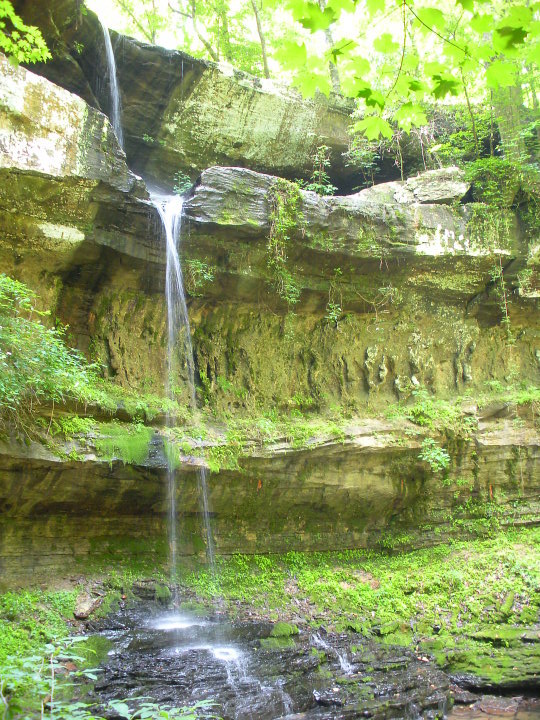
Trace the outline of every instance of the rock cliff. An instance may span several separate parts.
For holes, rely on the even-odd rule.
[[[537,303],[534,290],[519,283],[524,268],[534,277],[536,236],[527,220],[526,207],[498,208],[474,202],[460,171],[449,168],[370,188],[353,195],[323,198],[283,179],[244,168],[206,167],[186,198],[181,248],[193,332],[199,403],[219,417],[253,417],[253,448],[238,452],[238,462],[216,466],[210,480],[217,546],[224,552],[384,545],[399,537],[406,547],[434,542],[448,534],[478,530],[473,523],[494,516],[502,522],[537,522],[539,485],[537,413],[529,400],[492,406],[479,397],[490,387],[528,386],[538,382],[540,355]],[[164,247],[160,224],[143,182],[130,171],[105,115],[79,97],[30,72],[0,59],[0,255],[3,270],[39,291],[44,307],[69,326],[72,342],[99,363],[120,388],[161,393],[165,376],[166,312],[164,301]],[[158,554],[164,550],[164,435],[156,419],[148,459],[136,467],[100,457],[92,445],[103,427],[54,453],[37,443],[29,447],[14,436],[3,444],[0,458],[1,556],[3,576],[62,565],[81,558],[133,551]],[[419,456],[425,433],[437,433],[422,403],[458,395],[462,404],[459,432],[447,427],[453,465],[445,484]],[[256,429],[266,413],[290,412],[307,418],[328,411],[342,415],[338,438],[310,431],[298,442],[257,444]],[[201,549],[194,466],[195,428],[178,467],[178,486],[188,530],[185,552]],[[415,424],[404,418],[402,408],[421,394]],[[225,450],[236,442],[233,432],[223,431]],[[185,403],[188,396],[179,380],[178,400]],[[383,416],[390,411],[402,416],[394,423]]]

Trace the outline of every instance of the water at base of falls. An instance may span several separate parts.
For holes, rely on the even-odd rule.
[[[100,18],[99,19],[103,33],[107,63],[107,68],[110,93],[110,120],[117,137],[119,143],[122,149],[124,148],[124,142],[121,113],[121,103],[117,79],[116,67],[116,63],[109,32],[108,28]]]
[[[214,714],[226,720],[301,720],[351,720],[360,716],[388,720],[396,718],[432,720],[445,714],[449,679],[434,663],[429,663],[409,649],[377,643],[358,634],[314,633],[306,627],[295,637],[271,637],[273,624],[267,621],[232,620],[220,613],[196,614],[187,609],[190,597],[186,595],[186,610],[167,612],[160,604],[147,602],[137,606],[126,606],[107,620],[109,629],[102,630],[111,645],[91,699],[99,703],[128,698],[135,706],[136,696],[150,696],[156,702],[179,707],[192,705],[199,701],[215,701]]]
[[[196,410],[195,375],[195,367],[190,325],[185,295],[179,251],[182,235],[182,219],[184,198],[179,195],[165,195],[153,193],[151,197],[161,219],[166,242],[166,280],[165,289],[167,308],[168,340],[167,359],[167,378],[166,385],[167,395],[170,399],[174,399],[174,385],[179,373],[178,356],[184,361],[187,374],[190,407]],[[171,582],[176,587],[177,548],[178,544],[175,469],[174,458],[168,453],[168,467],[167,471],[169,507],[169,541],[171,560]],[[205,533],[207,557],[211,567],[215,568],[215,553],[210,521],[210,511],[208,493],[207,470],[203,467],[197,470],[201,509]],[[172,419],[167,417],[168,428],[173,426]]]

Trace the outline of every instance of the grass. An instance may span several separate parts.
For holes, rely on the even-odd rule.
[[[73,618],[76,596],[76,591],[45,592],[34,590],[15,591],[0,595],[0,666],[4,663],[8,656],[16,655],[21,657],[39,652],[46,643],[66,637],[69,633],[68,620]]]
[[[540,581],[540,528],[498,534],[494,539],[462,542],[396,555],[370,551],[346,551],[339,553],[288,554],[280,556],[252,556],[236,555],[219,561],[219,589],[233,610],[235,603],[246,603],[266,613],[288,616],[288,612],[298,613],[297,601],[302,602],[306,621],[317,625],[322,614],[334,628],[363,627],[367,632],[392,622],[412,628],[429,630],[442,625],[460,633],[484,623],[527,624],[538,610],[540,597],[537,589]],[[216,591],[215,579],[207,569],[199,568],[183,577],[183,583],[203,599],[209,600]],[[515,593],[511,609],[502,608],[510,592]]]

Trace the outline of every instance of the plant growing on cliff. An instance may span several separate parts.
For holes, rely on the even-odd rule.
[[[174,176],[174,185],[173,187],[175,194],[182,195],[188,191],[192,187],[193,183],[188,175],[181,171],[177,171]]]
[[[29,63],[44,62],[52,57],[43,38],[42,33],[37,27],[26,25],[16,13],[11,2],[7,0],[0,0],[0,49],[13,63]]]
[[[93,387],[97,379],[96,366],[88,364],[80,353],[67,347],[65,340],[66,329],[60,326],[56,328],[46,328],[37,318],[46,317],[49,313],[38,311],[35,306],[35,294],[25,285],[1,273],[0,278],[0,423],[5,424],[7,418],[18,421],[20,413],[30,413],[42,402],[61,402],[68,398],[84,401],[88,399],[89,387]]]
[[[418,457],[429,464],[434,473],[439,473],[449,467],[450,463],[450,456],[446,450],[437,444],[433,438],[425,438],[422,443],[421,451]]]
[[[306,190],[315,192],[323,196],[332,195],[336,192],[337,188],[331,183],[328,171],[331,165],[330,156],[330,148],[324,144],[317,147],[313,161],[313,172],[308,182],[298,181],[298,184]]]
[[[501,313],[502,319],[501,321],[506,330],[508,342],[513,343],[514,339],[512,334],[509,311],[509,305],[507,285],[504,276],[504,271],[501,258],[499,255],[498,261],[491,270],[491,278],[496,295],[498,299],[499,308]]]
[[[201,296],[201,290],[207,283],[211,283],[214,278],[216,269],[215,266],[211,266],[207,263],[195,258],[185,260],[184,264],[185,270],[185,279],[186,289],[191,296]]]
[[[278,178],[272,187],[269,194],[270,208],[270,231],[267,244],[267,264],[271,272],[275,289],[281,298],[290,306],[294,305],[298,302],[300,295],[300,289],[292,273],[287,266],[287,252],[292,233],[295,229],[301,225],[303,218],[300,208],[300,195],[297,185]]]

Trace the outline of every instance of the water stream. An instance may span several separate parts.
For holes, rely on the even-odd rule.
[[[168,337],[166,392],[169,399],[174,399],[179,370],[177,359],[180,354],[185,363],[188,384],[189,400],[192,410],[196,410],[195,371],[194,356],[179,253],[179,246],[182,236],[182,219],[184,198],[179,194],[167,195],[152,192],[151,199],[159,214],[162,224],[166,242],[166,293]],[[174,588],[177,584],[177,566],[178,544],[175,469],[175,461],[173,453],[167,453],[168,515],[171,581]],[[111,102],[111,122],[121,145],[123,148],[123,135],[121,117],[121,104],[117,78],[115,58],[108,29],[100,18],[104,38]],[[213,538],[211,533],[207,470],[203,466],[197,470],[201,510],[204,527],[207,558],[215,575],[215,554]],[[170,429],[174,426],[174,419],[168,414],[167,424]]]
[[[179,252],[182,234],[183,197],[178,195],[165,195],[154,193],[152,199],[161,219],[166,240],[166,285],[165,289],[167,308],[168,331],[167,374],[166,388],[168,397],[174,400],[175,392],[175,384],[179,376],[178,358],[181,357],[185,363],[187,374],[189,399],[192,410],[196,410],[195,373],[194,355]],[[171,581],[176,586],[177,549],[178,541],[175,470],[174,457],[172,453],[167,453],[167,468],[169,507],[169,539],[171,558]],[[206,468],[200,467],[197,471],[201,509],[205,534],[207,558],[212,569],[215,570],[215,551],[211,529],[207,474]],[[175,425],[170,415],[167,419],[169,428]]]
[[[100,18],[100,22],[103,32],[107,63],[107,67],[110,95],[110,120],[120,145],[124,150],[124,141],[122,125],[122,116],[121,103],[117,79],[116,67],[116,63],[109,32],[108,28]]]

